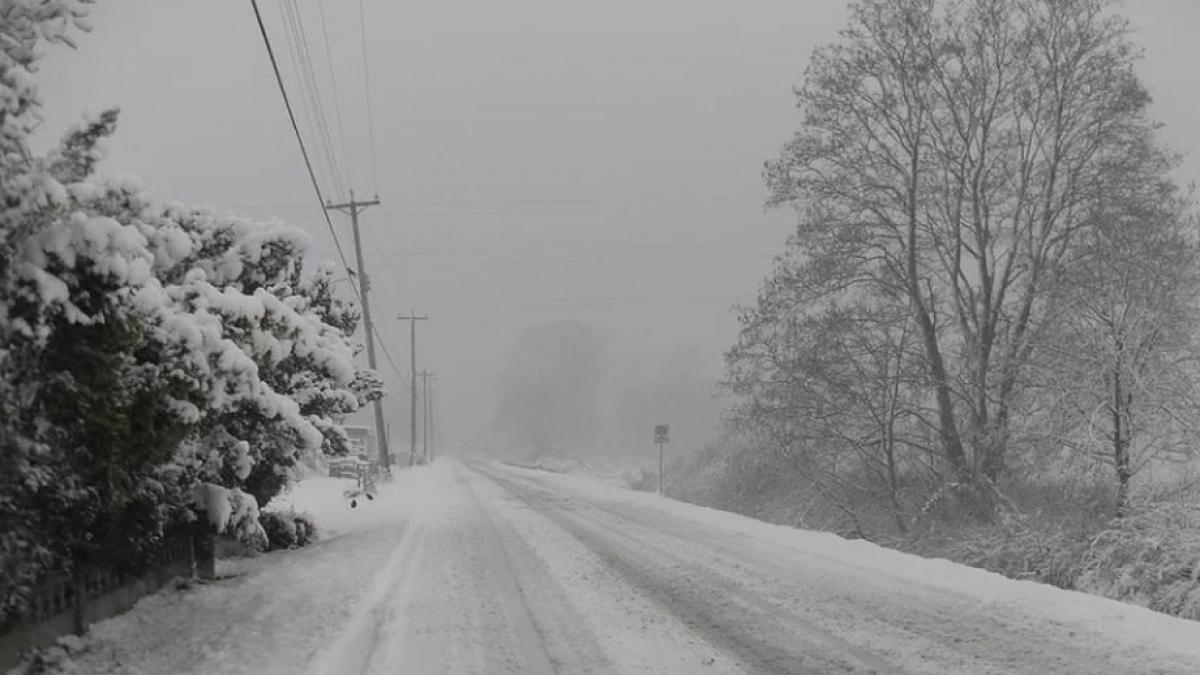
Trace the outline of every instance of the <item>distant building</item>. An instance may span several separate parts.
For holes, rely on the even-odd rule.
[[[374,434],[367,426],[344,425],[343,427],[349,439],[351,455],[362,456],[368,459],[372,460],[376,459],[378,452],[377,442]]]

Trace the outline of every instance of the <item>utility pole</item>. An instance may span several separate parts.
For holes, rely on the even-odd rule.
[[[422,370],[419,374],[422,379],[422,400],[423,404],[422,417],[422,455],[427,463],[429,460],[429,440],[431,416],[431,412],[429,392],[429,379],[434,374],[426,370]]]
[[[410,355],[411,373],[410,412],[410,466],[414,465],[417,445],[417,424],[416,420],[417,398],[416,343],[416,322],[430,319],[428,316],[417,316],[414,310],[407,316],[400,315],[397,319],[410,321]]]
[[[436,420],[436,391],[431,389],[429,393],[429,407],[430,411],[429,415],[430,431],[430,458],[432,461],[432,455],[436,452],[437,444],[437,430],[438,428]]]
[[[374,326],[371,315],[369,299],[370,283],[363,256],[360,233],[358,215],[367,208],[380,203],[377,196],[373,199],[365,201],[356,201],[351,189],[349,202],[336,204],[326,201],[325,210],[335,210],[350,215],[353,232],[363,316],[369,368],[377,370],[374,336]],[[375,425],[379,447],[379,461],[385,470],[390,470],[391,460],[387,435],[384,420],[381,400],[375,399],[374,404]]]

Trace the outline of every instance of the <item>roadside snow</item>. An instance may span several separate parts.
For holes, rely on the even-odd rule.
[[[739,535],[785,547],[810,564],[858,576],[868,585],[957,594],[977,602],[983,611],[1021,615],[1054,628],[1073,627],[1103,635],[1108,649],[1122,646],[1134,653],[1169,654],[1196,664],[1195,672],[1200,672],[1200,622],[1172,617],[1143,608],[1076,591],[1068,591],[1035,582],[1015,580],[994,573],[941,559],[930,559],[889,549],[861,540],[847,540],[831,533],[808,531],[766,523],[736,514],[672,500],[653,494],[622,489],[584,476],[547,473],[507,466],[504,470],[537,478],[539,482],[557,484],[567,492],[598,502],[636,506],[687,520],[717,532]]]
[[[371,530],[395,521],[394,510],[403,499],[403,493],[406,485],[411,491],[410,471],[397,471],[396,481],[389,483],[381,482],[375,501],[359,496],[353,509],[345,493],[356,488],[356,480],[318,475],[309,476],[295,484],[291,489],[275,498],[265,509],[269,511],[293,510],[310,515],[317,524],[319,541],[347,534]]]
[[[1200,625],[1104,599],[1004,577],[941,560],[929,560],[828,534],[797,530],[623,489],[580,476],[440,459],[432,465],[398,472],[395,482],[382,485],[378,497],[351,509],[344,493],[354,481],[314,475],[267,508],[293,508],[315,517],[322,537],[310,547],[227,562],[219,570],[228,577],[181,592],[166,591],[144,599],[129,613],[94,625],[81,646],[65,650],[63,673],[258,673],[583,673],[894,672],[951,674],[1200,672]]]
[[[317,476],[303,480],[270,508],[290,506],[314,516],[321,535],[316,543],[301,549],[268,553],[256,557],[218,561],[219,581],[197,584],[182,593],[170,587],[140,600],[130,612],[93,624],[83,639],[83,647],[60,659],[55,672],[75,674],[135,674],[304,673],[357,621],[357,612],[378,594],[379,578],[394,573],[394,566],[410,544],[409,520],[426,503],[437,498],[437,482],[431,480],[428,466],[399,472],[393,482],[381,484],[377,498],[352,509],[343,494],[355,481]]]

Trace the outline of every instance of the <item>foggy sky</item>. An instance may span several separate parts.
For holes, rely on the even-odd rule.
[[[483,446],[495,411],[497,380],[518,336],[528,325],[577,318],[604,334],[614,371],[633,380],[680,353],[695,353],[698,373],[715,382],[737,329],[730,305],[750,302],[791,226],[791,213],[764,213],[760,169],[797,126],[792,87],[800,83],[810,50],[834,39],[845,18],[844,1],[542,0],[365,1],[378,173],[375,185],[368,148],[357,1],[327,0],[325,7],[346,136],[345,159],[359,197],[378,193],[384,208],[366,211],[363,227],[377,325],[399,370],[408,372],[408,329],[394,317],[413,308],[432,317],[418,328],[419,367],[437,371],[442,437],[452,445]],[[118,105],[124,113],[105,170],[138,175],[154,196],[260,217],[278,216],[309,231],[323,259],[335,256],[275,85],[248,1],[103,0],[92,10],[96,31],[80,38],[78,51],[48,45],[39,77],[45,101],[43,141],[57,136],[85,110]],[[1187,0],[1138,0],[1125,8],[1147,53],[1142,69],[1169,144],[1188,155],[1180,178],[1188,183],[1200,174],[1200,130],[1193,119],[1200,106],[1200,46],[1194,38],[1200,4]],[[395,448],[407,448],[407,390],[380,353],[380,371],[394,394],[385,401]],[[277,0],[262,0],[269,31],[296,96]],[[314,0],[300,0],[319,77],[326,71]],[[350,223],[335,214],[339,236],[350,253]],[[324,175],[322,187],[331,198],[344,198]]]

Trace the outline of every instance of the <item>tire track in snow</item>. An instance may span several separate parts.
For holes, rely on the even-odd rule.
[[[360,674],[368,672],[372,657],[380,640],[381,631],[394,619],[394,599],[403,595],[404,585],[411,583],[414,576],[411,572],[422,525],[418,517],[402,525],[404,531],[399,542],[385,561],[369,587],[361,597],[346,626],[335,641],[316,655],[314,665],[307,671],[312,675],[341,675]]]
[[[924,583],[904,583],[903,578],[867,572],[851,564],[841,567],[818,551],[814,554],[795,542],[712,525],[701,519],[677,515],[644,499],[590,498],[554,478],[491,466],[490,472],[516,484],[518,490],[535,494],[541,507],[567,505],[572,517],[594,523],[607,536],[632,543],[635,553],[660,541],[665,550],[688,562],[681,569],[695,568],[745,588],[749,595],[779,607],[780,614],[790,614],[914,672],[985,675],[1047,673],[1097,674],[1200,673],[1193,662],[1158,655],[1120,646],[1084,622],[1079,624],[1043,618],[1036,606],[1016,606],[980,599],[971,594],[941,588],[932,593]]]
[[[719,636],[751,654],[752,662],[763,666],[763,672],[810,673],[824,675],[835,673],[867,673],[879,675],[903,675],[903,671],[826,630],[788,613],[784,608],[745,588],[738,581],[712,572],[681,554],[630,535],[616,526],[578,513],[578,519],[588,524],[573,529],[577,537],[593,540],[597,552],[629,570],[629,574],[642,577],[649,592],[661,597],[668,607],[693,605],[698,611],[697,621],[710,623]],[[658,556],[666,564],[654,564],[649,556]]]
[[[485,525],[484,531],[488,549],[495,552],[502,564],[493,568],[494,587],[509,622],[518,652],[524,662],[523,672],[529,675],[549,675],[556,672],[545,645],[545,637],[536,622],[529,608],[529,601],[515,573],[515,565],[511,554],[505,544],[492,515],[461,477],[456,475],[456,481],[469,498]]]
[[[696,556],[691,562],[723,579],[758,588],[748,593],[813,626],[822,626],[827,635],[851,634],[869,650],[873,645],[889,658],[929,672],[997,674],[1021,673],[1114,673],[1179,672],[1146,668],[1135,661],[1117,664],[1111,655],[1100,653],[1086,641],[1062,641],[1020,620],[1005,620],[975,601],[948,591],[928,592],[928,585],[873,585],[881,576],[831,573],[826,565],[805,571],[801,583],[790,561],[807,552],[771,541],[718,530],[682,519],[670,519],[671,529],[664,528],[663,514],[643,506],[604,502],[589,510],[591,522],[607,529],[613,536],[644,545],[670,539],[675,545],[659,549],[686,558],[685,550]],[[516,482],[549,499],[558,492],[534,477],[512,477]],[[829,560],[824,556],[815,554],[814,559]]]
[[[543,630],[546,646],[556,671],[568,675],[589,675],[595,673],[635,675],[677,673],[711,673],[715,675],[731,675],[743,673],[729,657],[661,608],[612,568],[573,535],[482,474],[464,470],[472,490],[494,515],[499,530],[512,554],[519,578],[527,593],[534,619]]]
[[[615,571],[660,607],[678,619],[711,644],[731,655],[742,667],[753,672],[822,675],[833,673],[896,673],[901,672],[879,658],[794,615],[672,551],[654,544],[648,537],[640,538],[576,509],[563,509],[563,499],[536,485],[499,475],[485,466],[472,463],[472,468],[505,489],[510,495],[542,513],[549,520],[572,535]]]

